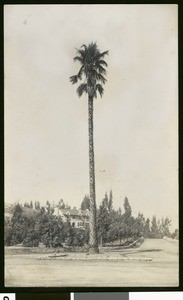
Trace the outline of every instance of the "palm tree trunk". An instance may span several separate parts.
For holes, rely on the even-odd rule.
[[[90,246],[89,253],[99,253],[98,244],[97,234],[96,221],[96,205],[95,184],[95,173],[94,152],[93,131],[93,97],[89,96],[88,99],[88,123],[89,143],[89,176],[90,196],[90,237],[89,244]]]

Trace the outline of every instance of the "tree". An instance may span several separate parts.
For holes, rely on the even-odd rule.
[[[59,204],[58,202],[58,207],[61,209],[65,209],[65,204],[63,200],[64,199],[60,199]]]
[[[11,241],[11,245],[15,245],[21,243],[22,243],[23,239],[24,232],[25,230],[24,222],[22,215],[23,210],[21,205],[20,204],[16,204],[15,206],[13,215],[11,221],[11,227],[13,228]]]
[[[152,217],[151,226],[151,230],[150,237],[153,238],[160,238],[160,234],[158,226],[158,224],[156,216],[154,216]]]
[[[108,207],[110,213],[113,209],[113,195],[112,190],[110,190],[109,196]]]
[[[54,209],[51,205],[49,201],[47,201],[46,204],[46,209],[48,214],[53,214],[54,213]]]
[[[108,198],[107,193],[106,193],[104,198],[99,208],[98,217],[98,236],[101,242],[101,244],[106,243],[108,241],[107,236],[110,226],[111,223],[110,216],[108,208]]]
[[[14,231],[11,220],[9,219],[5,219],[4,233],[4,237],[5,245],[7,246],[11,246],[15,243],[13,243],[13,238],[12,238],[14,234]]]
[[[97,44],[92,42],[88,46],[82,45],[80,49],[77,49],[77,54],[74,58],[74,61],[78,61],[81,65],[78,74],[70,77],[70,80],[72,84],[76,83],[84,77],[84,82],[81,83],[77,89],[77,93],[80,98],[84,92],[88,95],[88,123],[89,145],[89,176],[90,198],[90,246],[89,253],[99,253],[96,226],[96,205],[95,182],[95,174],[94,151],[94,146],[93,129],[94,131],[93,122],[93,110],[94,98],[97,98],[97,91],[102,98],[104,90],[102,84],[106,84],[106,79],[104,76],[106,72],[107,63],[103,59],[108,53],[108,51],[100,52],[97,46]]]
[[[85,195],[85,196],[81,204],[81,210],[86,210],[86,209],[90,210],[90,200],[89,196]]]
[[[102,202],[102,204],[105,208],[108,212],[108,203],[109,205],[108,195],[106,191],[104,198]]]
[[[39,237],[38,233],[34,230],[32,230],[28,228],[26,234],[25,238],[23,240],[23,246],[28,247],[37,247],[39,244]]]
[[[176,239],[178,240],[179,238],[179,230],[177,229],[176,228],[172,234],[171,233],[171,238]]]
[[[46,247],[56,247],[61,246],[63,241],[64,241],[63,228],[63,223],[60,217],[55,216],[52,214],[48,212],[46,212],[40,211],[39,219],[37,221],[35,225],[35,231],[38,232],[40,240]]]
[[[130,217],[132,212],[131,207],[130,205],[127,197],[125,197],[124,202],[125,215],[126,217]]]
[[[121,240],[121,235],[122,221],[122,217],[121,213],[118,212],[120,211],[115,211],[113,210],[110,214],[110,223],[107,233],[106,231],[106,236],[107,242],[112,242],[118,240],[122,241]]]
[[[40,209],[40,202],[38,201],[39,202],[35,201],[34,205],[35,209]]]
[[[171,234],[169,228],[171,224],[171,221],[168,217],[164,218],[166,219],[162,218],[160,226],[160,231],[162,235],[162,237],[166,236],[167,237],[171,237]]]
[[[145,238],[149,238],[150,236],[150,231],[151,233],[150,226],[150,220],[148,217],[145,222],[144,228],[143,231],[143,235]]]
[[[142,236],[144,233],[145,223],[145,219],[143,213],[138,213],[138,217],[136,218],[136,222],[135,222],[136,224],[137,236]]]

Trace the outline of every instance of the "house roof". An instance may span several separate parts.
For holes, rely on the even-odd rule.
[[[60,209],[60,211],[61,211],[63,215],[67,215],[68,214],[73,216],[77,216],[81,215],[83,216],[87,216],[89,215],[89,211],[87,210],[78,210],[75,208],[71,209]]]
[[[8,218],[12,218],[13,214],[8,212],[5,212],[5,217]]]

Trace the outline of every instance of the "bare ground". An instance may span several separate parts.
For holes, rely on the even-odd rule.
[[[88,255],[85,253],[68,253],[68,255],[63,257],[51,258],[47,255],[34,254],[20,255],[6,255],[5,260],[5,286],[10,287],[127,287],[142,286],[146,287],[161,286],[178,286],[178,245],[165,240],[146,240],[139,248],[108,252],[102,249],[100,255]]]

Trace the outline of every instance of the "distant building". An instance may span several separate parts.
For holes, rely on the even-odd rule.
[[[85,228],[89,227],[89,210],[78,210],[74,207],[73,209],[67,208],[62,209],[57,206],[56,208],[55,206],[55,210],[53,214],[57,216],[61,216],[63,222],[68,222],[72,227],[81,228],[85,229]]]
[[[13,216],[13,214],[8,212],[5,212],[5,220],[11,220],[12,216]]]
[[[5,204],[4,214],[5,218],[5,220],[11,220],[12,216],[13,216],[13,212],[14,206],[13,204]]]

